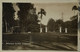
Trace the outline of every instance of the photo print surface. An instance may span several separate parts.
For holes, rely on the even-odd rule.
[[[24,3],[20,3],[16,2],[18,3],[3,2],[2,5],[2,50],[51,50],[55,51],[54,50],[58,51],[62,50],[60,51],[77,51],[78,43],[78,38],[77,40],[78,36],[77,34],[78,28],[78,3],[74,2],[68,3],[26,3],[28,2]]]

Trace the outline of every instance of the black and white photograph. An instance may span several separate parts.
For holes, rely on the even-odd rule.
[[[2,2],[2,50],[44,50],[61,51],[77,51],[78,49],[78,15],[79,9],[78,11],[79,5],[78,7],[78,2],[53,2],[50,3],[46,2],[48,3],[43,2],[45,3],[37,2],[39,3],[35,2],[37,3],[29,2]]]

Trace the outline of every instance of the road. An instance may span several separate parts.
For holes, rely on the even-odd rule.
[[[42,44],[36,43],[23,43],[19,44],[19,43],[10,44],[10,42],[8,45],[8,43],[5,45],[3,45],[3,50],[60,50],[73,51],[71,50],[76,51],[77,49],[77,47],[71,43],[60,43],[55,42],[51,43],[46,43],[44,44],[40,43]]]

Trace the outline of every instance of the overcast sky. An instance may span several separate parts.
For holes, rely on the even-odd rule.
[[[71,18],[74,14],[74,11],[72,11],[72,7],[75,5],[78,6],[77,3],[35,3],[34,6],[35,6],[37,10],[35,11],[39,12],[41,7],[42,8],[46,11],[46,16],[43,16],[42,23],[46,25],[49,19],[52,18],[55,20],[60,19],[61,19],[62,15],[63,12],[63,21],[67,21],[70,20],[70,16]],[[77,14],[77,11],[76,12]]]
[[[46,0],[46,3],[45,0],[42,1],[42,0],[39,1],[32,2],[30,2],[34,4],[34,7],[36,7],[36,10],[37,14],[40,10],[40,8],[43,8],[46,12],[46,16],[43,16],[42,23],[46,25],[47,25],[48,20],[51,18],[55,19],[53,20],[61,19],[62,15],[63,12],[63,20],[66,21],[70,20],[70,16],[71,18],[74,14],[74,11],[72,11],[72,7],[75,5],[78,6],[78,2],[75,0]],[[18,11],[19,9],[14,2],[13,6],[15,10]],[[16,12],[15,15],[17,18],[17,14],[16,16],[17,12]],[[51,1],[52,1],[52,2],[51,3]],[[77,11],[76,12],[77,14]]]

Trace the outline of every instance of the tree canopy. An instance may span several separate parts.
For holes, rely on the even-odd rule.
[[[55,23],[54,19],[50,18],[52,19],[49,19],[48,23],[47,27],[48,25],[48,31],[55,31]]]
[[[37,21],[38,17],[36,13],[36,8],[34,8],[34,5],[30,3],[18,3],[18,5],[20,9],[20,12],[19,10],[18,14],[20,21],[20,25],[22,29],[22,31],[29,31],[33,32],[33,30],[36,31],[37,30],[39,25],[38,24],[38,19]]]
[[[13,7],[12,3],[3,3],[3,8],[2,12],[3,16],[2,14],[3,20],[2,18],[3,22],[3,29],[4,33],[6,29],[6,22],[9,29],[10,27],[14,26],[14,13],[15,11]]]

